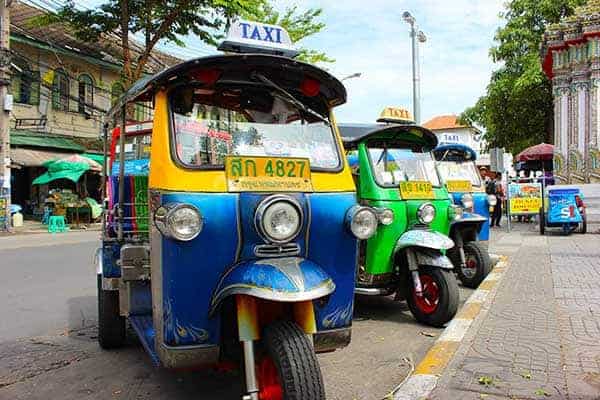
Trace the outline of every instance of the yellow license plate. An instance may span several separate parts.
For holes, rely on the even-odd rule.
[[[447,188],[449,192],[471,192],[472,190],[472,183],[468,180],[448,180],[446,183]]]
[[[247,157],[227,156],[225,159],[225,165],[228,188],[228,191],[233,192],[309,192],[313,190],[312,185],[309,159],[301,158],[257,157]]]
[[[405,182],[400,182],[400,193],[403,199],[433,199],[434,197],[433,189],[431,183],[426,181],[409,181]]]

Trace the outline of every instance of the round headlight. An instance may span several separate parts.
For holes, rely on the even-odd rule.
[[[488,195],[487,198],[489,205],[493,207],[494,206],[497,204],[497,199],[495,195]]]
[[[417,213],[417,217],[422,224],[429,224],[434,220],[436,213],[435,207],[432,204],[428,203],[424,203],[418,208]]]
[[[300,231],[302,223],[301,210],[300,206],[294,201],[286,196],[273,196],[263,201],[257,210],[256,217],[256,223],[259,231],[268,241],[276,243],[283,243],[294,239]]]
[[[455,205],[451,205],[449,206],[448,215],[450,220],[458,220],[462,219],[464,212],[463,208],[459,206]]]
[[[392,224],[394,220],[394,213],[392,209],[386,208],[382,208],[384,209],[379,209],[377,210],[377,214],[379,221],[382,225],[387,225],[385,226]]]
[[[363,240],[367,239],[374,235],[377,229],[378,223],[378,218],[375,212],[371,208],[367,207],[356,206],[350,209],[349,218],[349,228],[356,238]]]
[[[462,195],[461,199],[462,205],[463,203],[464,208],[469,209],[473,208],[474,203],[472,194],[468,193]]]
[[[166,226],[169,236],[181,241],[189,241],[193,239],[201,232],[203,225],[203,220],[197,208],[191,205],[185,204],[178,204],[168,210],[164,218],[164,225]]]

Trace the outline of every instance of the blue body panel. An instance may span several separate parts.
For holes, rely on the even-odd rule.
[[[471,192],[473,199],[474,204],[473,209],[473,213],[485,218],[486,220],[482,225],[478,233],[477,239],[480,241],[485,241],[489,240],[490,223],[490,219],[489,204],[487,198],[487,194],[483,192]],[[451,194],[453,198],[454,204],[462,206],[461,198],[464,193],[459,193],[453,192]],[[470,213],[465,211],[464,215],[467,217]]]
[[[189,242],[181,242],[166,238],[162,238],[162,276],[152,279],[162,279],[164,334],[165,343],[171,346],[220,344],[221,327],[219,311],[211,314],[211,304],[219,289],[238,284],[243,285],[247,284],[273,289],[273,293],[297,290],[296,282],[283,272],[279,263],[284,262],[284,258],[257,258],[254,254],[254,245],[266,243],[255,230],[254,215],[257,206],[268,194],[243,193],[239,194],[175,193],[162,193],[161,203],[186,203],[195,205],[203,214],[204,226],[199,236]],[[318,331],[350,326],[352,317],[357,249],[357,241],[345,226],[345,217],[349,208],[356,204],[356,198],[353,192],[342,193],[291,194],[300,204],[304,212],[304,220],[302,230],[295,242],[300,245],[301,253],[298,257],[287,257],[298,261],[305,291],[330,282],[335,289],[330,295],[314,302]]]

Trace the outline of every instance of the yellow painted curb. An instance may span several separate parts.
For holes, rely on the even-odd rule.
[[[482,306],[482,303],[476,302],[472,302],[474,303],[465,303],[464,305],[455,318],[466,319],[474,320],[481,310]]]
[[[439,375],[447,365],[457,349],[460,343],[461,342],[449,341],[437,341],[428,352],[424,358],[415,369],[414,374],[422,374]]]
[[[488,281],[484,280],[479,286],[477,290],[484,290],[489,291],[495,287],[498,281],[496,280],[490,280]]]

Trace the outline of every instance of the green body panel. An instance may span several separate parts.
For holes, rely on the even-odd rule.
[[[393,209],[395,217],[391,225],[385,226],[380,224],[376,234],[367,241],[365,260],[365,272],[375,275],[393,272],[393,253],[397,242],[401,235],[418,224],[417,213],[418,207],[424,203],[431,203],[436,209],[436,215],[434,221],[429,225],[429,229],[446,235],[450,232],[450,220],[448,212],[452,202],[445,187],[434,187],[434,198],[419,200],[402,200],[399,188],[390,188],[379,186],[375,180],[369,163],[366,145],[362,142],[358,147],[359,169],[360,175],[357,186],[357,193],[360,203],[367,206]]]

